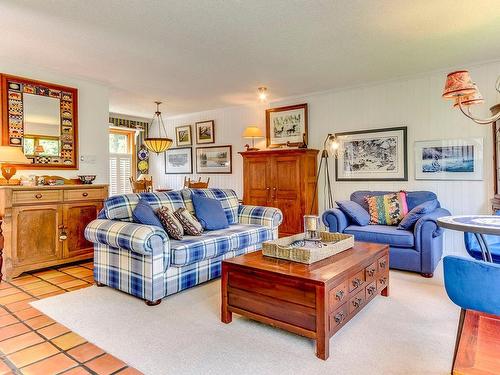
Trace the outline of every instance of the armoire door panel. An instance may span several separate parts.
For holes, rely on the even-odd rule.
[[[98,213],[102,206],[101,202],[90,202],[92,203],[68,204],[64,205],[63,211],[64,223],[64,230],[67,237],[65,243],[63,253],[64,258],[72,257],[93,252],[93,244],[85,239],[84,234],[85,227],[93,220],[96,219]]]
[[[244,184],[245,188],[245,204],[267,206],[269,205],[271,188],[270,183],[270,164],[268,160],[261,158],[250,158],[245,161],[244,169],[245,168]]]
[[[300,158],[287,156],[277,156],[273,158],[273,166],[272,170],[273,174],[273,187],[276,197],[294,199],[300,194]]]
[[[13,244],[15,251],[14,265],[22,265],[33,264],[46,261],[55,260],[60,257],[61,247],[59,240],[59,228],[61,224],[61,208],[57,205],[40,205],[38,206],[27,206],[14,208],[12,213],[14,231]]]

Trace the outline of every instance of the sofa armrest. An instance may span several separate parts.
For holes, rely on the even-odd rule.
[[[169,238],[164,230],[154,226],[132,223],[106,219],[96,219],[89,223],[85,229],[85,238],[89,241],[117,248],[125,249],[131,251],[144,255],[149,255],[153,254],[154,249],[159,243],[163,244],[162,252],[165,247],[169,242]]]
[[[432,238],[442,235],[443,231],[439,226],[437,222],[438,218],[452,215],[449,211],[443,208],[438,208],[430,213],[425,215],[418,220],[415,224],[414,231],[415,237],[420,236],[425,223],[426,224],[432,224]]]
[[[330,232],[338,232],[342,233],[346,227],[350,225],[349,220],[345,214],[341,210],[337,208],[333,208],[328,210],[324,212],[322,216],[322,220],[324,224],[328,228]]]
[[[274,229],[278,228],[282,222],[283,218],[282,212],[277,208],[260,206],[244,205],[240,205],[238,213],[238,222],[242,224],[253,224],[262,225]]]

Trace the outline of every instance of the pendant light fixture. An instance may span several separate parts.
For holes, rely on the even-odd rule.
[[[162,117],[161,113],[159,110],[159,105],[163,103],[159,101],[155,101],[156,107],[156,111],[151,122],[148,127],[146,136],[143,142],[147,149],[158,154],[164,152],[171,147],[172,143],[173,143],[172,139],[168,138],[164,123]],[[152,137],[149,133],[151,129],[155,124],[158,128],[158,137]],[[163,130],[164,137],[162,137],[162,132]]]

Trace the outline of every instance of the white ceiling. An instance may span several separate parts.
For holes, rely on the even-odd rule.
[[[165,0],[161,1],[103,0],[27,0],[0,0],[0,58],[6,57],[69,74],[103,82],[111,87],[110,111],[149,116],[153,113],[153,100],[160,99],[167,102],[163,110],[169,115],[247,103],[256,101],[256,88],[262,85],[269,87],[272,98],[283,97],[382,80],[463,64],[500,58],[500,0],[344,0],[240,0]]]

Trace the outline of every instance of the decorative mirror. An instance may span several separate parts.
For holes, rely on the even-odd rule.
[[[20,169],[77,169],[78,164],[77,141],[78,143],[77,89],[8,75],[2,74],[0,95],[1,99],[2,141],[3,145],[22,147],[24,154],[32,164],[16,166]]]

